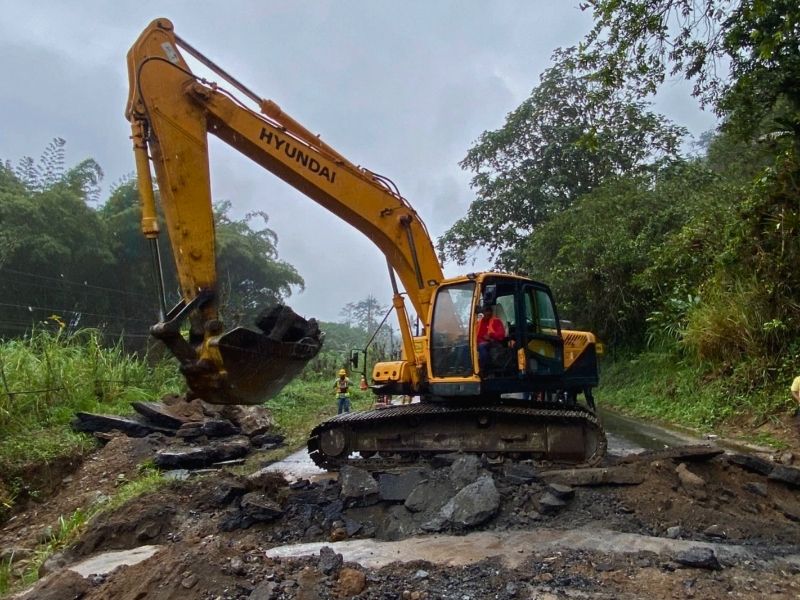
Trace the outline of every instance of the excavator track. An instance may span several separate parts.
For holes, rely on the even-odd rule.
[[[595,466],[605,455],[607,443],[603,429],[595,413],[580,405],[544,402],[479,406],[458,406],[428,403],[405,405],[339,415],[323,422],[313,429],[308,441],[309,456],[320,467],[334,472],[347,464],[371,470],[382,470],[437,454],[457,451],[482,454],[494,459],[507,458],[516,460],[531,459],[552,465]]]

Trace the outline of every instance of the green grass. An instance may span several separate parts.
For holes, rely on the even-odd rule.
[[[758,378],[752,372],[754,365],[745,363],[721,373],[685,363],[671,353],[646,352],[633,358],[620,359],[604,364],[601,373],[601,385],[597,392],[600,402],[632,415],[706,431],[718,428],[727,428],[743,430],[752,429],[779,417],[791,408],[787,383],[778,378],[770,384],[754,385]],[[750,436],[760,436],[764,441],[779,442],[770,434],[752,432]]]
[[[130,401],[156,399],[168,392],[183,389],[183,383],[173,362],[165,360],[154,362],[126,353],[120,345],[108,346],[101,344],[101,336],[93,330],[85,330],[69,336],[60,332],[37,331],[26,337],[0,342],[0,496],[0,519],[18,494],[36,492],[25,488],[24,480],[32,465],[51,462],[63,457],[82,455],[94,448],[92,437],[74,433],[69,425],[76,411],[102,412],[124,414],[131,412]]]
[[[305,445],[309,433],[314,426],[323,420],[337,413],[337,402],[333,388],[333,378],[317,377],[298,379],[289,384],[280,394],[266,403],[272,414],[280,431],[286,436],[285,447],[289,452]],[[351,410],[365,410],[371,407],[374,401],[374,393],[357,390],[351,392]]]

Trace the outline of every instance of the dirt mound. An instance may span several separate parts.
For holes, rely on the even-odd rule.
[[[766,589],[771,598],[794,597],[800,589],[790,573],[800,573],[800,532],[800,519],[794,519],[798,492],[788,484],[746,470],[724,457],[681,457],[675,459],[650,457],[621,463],[602,477],[585,477],[586,473],[548,472],[526,463],[495,464],[472,456],[456,456],[399,470],[373,474],[356,468],[344,469],[338,479],[288,481],[266,469],[247,476],[223,471],[167,485],[89,523],[80,539],[61,558],[67,565],[97,553],[157,544],[158,552],[143,562],[91,577],[83,599],[210,598],[258,600],[292,598],[554,598],[565,592],[587,598],[635,598],[646,588],[650,597],[729,597],[730,590],[742,598],[759,597],[756,590]],[[606,552],[576,542],[541,546],[515,561],[486,560],[458,566],[413,562],[369,568],[348,562],[324,545],[346,540],[402,540],[410,536],[459,535],[469,532],[537,532],[542,540],[558,530],[627,532],[631,547],[612,547]],[[133,454],[153,452],[146,439],[114,438],[87,470],[104,461],[134,469]],[[278,546],[301,542],[316,544],[311,558],[269,558],[265,552]],[[673,543],[675,551],[661,555],[634,545],[636,539]],[[734,544],[733,550],[714,555],[719,544]],[[105,466],[105,477],[113,481],[117,476]],[[397,555],[397,560],[412,560],[413,556]],[[612,479],[629,485],[610,485]]]
[[[136,439],[119,435],[111,438],[106,445],[84,460],[77,469],[60,476],[53,475],[53,480],[59,483],[60,488],[57,495],[47,498],[40,503],[30,502],[26,509],[9,520],[0,533],[0,548],[15,548],[32,553],[37,544],[49,537],[58,526],[59,517],[67,517],[80,509],[84,510],[107,499],[119,485],[135,478],[140,464],[151,456],[159,443],[157,439],[140,438]]]

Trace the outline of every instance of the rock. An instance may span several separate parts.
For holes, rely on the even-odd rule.
[[[261,448],[269,447],[269,449],[278,447],[282,445],[285,438],[282,434],[266,433],[268,434],[255,435],[251,437],[251,443],[255,446]]]
[[[575,491],[572,487],[565,485],[556,483],[552,483],[548,485],[548,489],[553,495],[562,500],[568,500],[574,497]]]
[[[608,562],[599,562],[594,565],[595,571],[600,572],[608,572],[616,570],[616,567],[612,564]]]
[[[341,541],[347,539],[348,536],[346,528],[339,526],[341,527],[332,527],[329,536],[329,542],[336,542]]]
[[[336,527],[342,517],[342,513],[344,509],[344,502],[340,499],[331,502],[323,507],[323,513],[325,516],[326,522],[331,522],[333,527]]]
[[[695,546],[683,551],[677,553],[674,558],[676,562],[687,567],[700,568],[714,570],[718,570],[722,568],[715,554],[713,549],[706,547]]]
[[[22,600],[77,600],[85,595],[90,590],[90,582],[77,573],[73,571],[65,569],[48,578],[42,580],[32,589],[26,594],[22,596]]]
[[[147,541],[156,538],[161,533],[162,523],[154,521],[151,521],[144,523],[138,527],[135,533],[137,541]]]
[[[247,486],[235,480],[231,480],[221,482],[212,493],[210,499],[213,504],[217,506],[226,506],[230,504],[235,500],[243,496],[248,490]]]
[[[202,425],[203,434],[210,438],[231,436],[240,434],[241,430],[228,420],[224,419],[212,419],[203,422]]]
[[[709,460],[724,453],[724,450],[710,444],[695,444],[697,445],[679,446],[662,450],[647,451],[626,456],[618,460],[618,464],[624,464],[650,462],[658,460],[662,461],[666,460],[699,462]]]
[[[800,506],[779,500],[775,500],[774,505],[776,509],[780,512],[788,519],[795,522],[800,522]]]
[[[417,579],[426,579],[429,575],[430,574],[426,571],[421,569],[415,573],[414,578]]]
[[[452,465],[462,454],[455,452],[451,452],[449,453],[443,453],[435,455],[429,459],[429,463],[434,469],[447,468],[452,466]]]
[[[361,522],[345,517],[344,522],[345,530],[348,537],[351,537],[356,534],[361,530],[363,526]]]
[[[767,497],[768,493],[767,485],[761,482],[748,482],[743,485],[743,489],[747,491],[763,497]]]
[[[416,485],[407,498],[404,505],[408,510],[414,512],[437,511],[451,499],[455,493],[455,491],[448,482],[444,482],[427,480],[423,480]]]
[[[167,480],[181,481],[185,481],[189,478],[190,474],[189,470],[185,469],[174,469],[162,473],[163,478]]]
[[[0,550],[0,563],[9,563],[13,561],[17,561],[24,560],[31,557],[33,555],[33,551],[27,548],[21,547],[15,547],[7,547]]]
[[[789,451],[781,453],[777,458],[777,462],[783,465],[791,465],[794,463],[795,457],[793,453]]]
[[[245,456],[250,450],[250,444],[248,438],[232,438],[227,440],[221,440],[202,446],[175,446],[160,450],[156,454],[154,461],[157,467],[169,469],[184,468],[188,469],[205,467],[215,463]]]
[[[356,569],[348,568],[342,568],[339,573],[338,582],[338,593],[339,597],[348,598],[358,595],[366,588],[366,577],[364,573]]]
[[[705,480],[688,470],[685,463],[680,463],[675,470],[682,485],[686,488],[703,488],[706,484]]]
[[[516,484],[524,484],[541,480],[540,479],[539,474],[536,468],[530,464],[522,463],[507,463],[504,467],[504,476],[509,483]]]
[[[241,434],[240,429],[226,419],[209,419],[198,422],[188,422],[183,424],[175,433],[176,436],[185,439],[192,439],[203,436],[211,438],[226,437]]]
[[[566,504],[565,502],[550,492],[546,492],[537,500],[537,509],[540,514],[546,515],[550,515],[555,513],[562,509]]]
[[[340,569],[343,563],[343,558],[341,554],[337,554],[333,549],[328,546],[323,546],[320,550],[320,556],[316,567],[327,576]]]
[[[189,422],[182,425],[175,433],[176,437],[183,439],[192,439],[200,437],[204,435],[203,430],[203,422]]]
[[[81,412],[77,412],[71,424],[74,430],[89,433],[105,433],[117,430],[130,437],[145,437],[154,433],[163,433],[169,435],[174,435],[174,430],[153,425],[136,416],[126,417],[115,415],[106,415]]]
[[[275,502],[262,493],[256,492],[250,492],[242,497],[240,505],[240,509],[243,515],[257,522],[268,522],[273,521],[282,516],[283,512],[280,506]]]
[[[793,487],[800,487],[800,468],[782,465],[777,465],[771,472],[768,477],[770,480],[779,481]]]
[[[253,589],[248,598],[248,600],[273,600],[275,597],[278,590],[278,584],[272,581],[263,581]]]
[[[141,415],[149,422],[157,426],[175,430],[179,429],[187,420],[180,418],[172,414],[168,406],[158,402],[132,402],[131,405],[137,413]]]
[[[197,575],[191,574],[181,580],[181,586],[186,589],[191,589],[197,584],[198,580]]]
[[[701,500],[707,498],[707,492],[705,488],[706,484],[705,480],[688,470],[685,463],[680,463],[675,470],[677,474],[682,487],[690,496]]]
[[[244,435],[251,437],[266,434],[270,429],[274,427],[274,422],[269,411],[266,407],[258,405],[254,406],[230,405],[226,405],[221,409],[220,414],[238,427]]]
[[[372,497],[377,501],[378,489],[378,484],[370,473],[362,469],[346,465],[341,468],[339,475],[339,482],[341,486],[341,497],[347,500],[353,500],[364,501]]]
[[[419,522],[421,517],[417,518],[402,505],[395,505],[389,507],[382,522],[381,531],[381,538],[388,540],[398,540],[407,538],[419,532]]]
[[[234,557],[230,559],[229,565],[229,569],[230,573],[234,575],[241,576],[246,573],[244,562],[238,557]]]
[[[682,534],[682,528],[679,526],[672,526],[666,529],[665,536],[670,539],[678,539]]]
[[[304,567],[297,576],[297,580],[298,588],[294,597],[297,600],[319,600],[321,596],[321,587],[323,576],[318,570],[310,567]]]
[[[421,529],[425,531],[432,532],[440,532],[444,530],[447,526],[449,522],[449,518],[441,514],[437,514],[429,520],[421,525]]]
[[[183,421],[184,423],[194,421],[202,421],[208,416],[217,416],[219,408],[212,405],[207,405],[199,398],[189,400],[184,396],[168,395],[161,398],[161,403],[168,407],[169,413],[173,416]]]
[[[732,454],[726,457],[729,462],[745,470],[763,475],[769,475],[772,471],[775,465],[771,462],[765,459],[749,454]]]
[[[37,543],[41,544],[45,544],[50,542],[54,537],[54,532],[52,526],[46,526],[40,530],[36,537]]]
[[[717,524],[712,524],[703,531],[704,535],[711,537],[723,539],[727,537],[727,533],[726,533],[721,525]]]
[[[505,592],[509,597],[514,597],[518,594],[519,590],[519,585],[515,582],[508,582],[505,587]]]
[[[67,562],[63,552],[59,552],[50,556],[39,568],[38,575],[41,577],[57,571],[66,566]]]
[[[575,469],[550,470],[540,473],[541,480],[548,482],[564,484],[574,486],[626,485],[637,485],[642,483],[645,478],[642,472],[634,466],[620,466],[616,467]]]
[[[379,496],[382,500],[389,501],[404,502],[408,497],[412,491],[421,481],[425,479],[425,472],[418,470],[410,470],[398,474],[392,473],[383,473],[379,475],[378,482],[378,490]]]
[[[469,485],[477,480],[480,467],[480,461],[478,457],[472,454],[461,454],[455,459],[451,467],[450,480],[457,490]]]
[[[268,466],[252,473],[246,477],[246,484],[251,489],[273,489],[285,487],[289,485],[282,473],[273,470]],[[291,489],[298,489],[296,486]],[[307,484],[308,480],[303,480]]]
[[[500,503],[500,497],[491,476],[482,476],[476,481],[466,486],[453,497],[441,510],[440,515],[452,524],[467,527],[476,526],[490,519],[498,510]]]

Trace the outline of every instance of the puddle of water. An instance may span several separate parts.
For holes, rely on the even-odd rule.
[[[288,481],[292,482],[302,479],[308,479],[313,481],[317,481],[327,478],[335,478],[335,474],[330,473],[314,464],[308,454],[307,450],[303,448],[285,458],[266,467],[266,471],[273,471],[283,473]]]
[[[668,448],[694,444],[703,443],[707,441],[633,419],[612,411],[600,408],[601,419],[607,435],[609,452],[618,455],[625,455],[640,452],[646,450],[662,450]]]
[[[131,566],[139,563],[151,557],[159,551],[163,547],[156,545],[147,545],[128,550],[108,552],[91,557],[83,561],[68,567],[68,569],[76,572],[83,577],[88,577],[91,575],[103,575],[108,573],[121,566]]]

